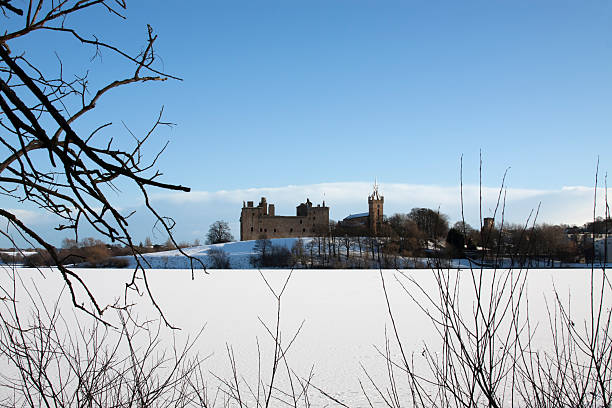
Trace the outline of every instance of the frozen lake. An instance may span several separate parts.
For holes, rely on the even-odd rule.
[[[286,357],[288,365],[298,376],[307,377],[313,369],[312,383],[350,406],[367,406],[359,381],[372,396],[374,405],[382,405],[365,374],[364,367],[372,378],[384,385],[387,375],[385,360],[375,348],[384,349],[386,331],[392,330],[379,270],[295,270],[282,296],[281,327],[283,344],[287,344],[302,324],[302,328]],[[202,356],[211,356],[203,363],[206,370],[222,378],[232,377],[226,349],[228,345],[233,347],[237,369],[245,382],[256,382],[258,366],[258,343],[263,359],[262,373],[266,379],[269,375],[274,343],[259,319],[273,329],[276,315],[276,300],[259,272],[255,270],[232,270],[212,271],[208,276],[197,270],[193,281],[189,270],[149,270],[148,277],[151,290],[168,320],[181,329],[174,334],[181,341],[205,327],[194,348]],[[435,348],[440,342],[430,321],[405,291],[404,287],[419,299],[425,300],[410,278],[435,298],[437,291],[432,270],[412,270],[402,271],[384,270],[382,274],[386,283],[390,301],[404,349],[418,360],[425,347]],[[554,305],[553,285],[565,300],[571,292],[572,312],[578,322],[586,316],[589,302],[590,270],[531,270],[527,272],[529,310],[532,322],[540,322],[533,341],[545,345],[550,342],[546,304]],[[122,296],[125,282],[130,279],[131,270],[78,270],[102,305]],[[35,282],[45,299],[54,300],[62,286],[56,272],[19,269],[18,274],[25,283]],[[469,313],[474,304],[470,270],[450,270],[450,276],[461,276],[460,297],[465,311]],[[280,291],[290,272],[282,270],[264,270],[263,275],[274,290]],[[139,319],[154,318],[158,315],[148,299],[131,295],[127,301],[137,301]],[[313,406],[338,406],[316,391],[310,401]],[[82,313],[76,313],[80,323],[90,319]],[[392,341],[392,351],[397,357],[397,349]],[[216,384],[215,376],[211,375],[210,384]],[[164,331],[165,339],[170,339],[169,331]],[[399,395],[408,402],[408,394]]]

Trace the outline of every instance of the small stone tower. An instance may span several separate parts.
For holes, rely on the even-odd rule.
[[[378,185],[375,181],[373,192],[368,198],[368,204],[369,208],[368,215],[368,223],[369,231],[374,235],[378,235],[379,231],[380,232],[383,221],[383,211],[384,197],[379,195]]]
[[[487,217],[483,219],[483,223],[481,232],[484,233],[490,233],[494,228],[495,222],[494,218]]]

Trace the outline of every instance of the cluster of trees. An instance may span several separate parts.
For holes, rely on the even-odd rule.
[[[279,245],[274,245],[270,239],[261,239],[256,241],[254,248],[255,255],[251,256],[250,262],[253,266],[260,267],[286,267],[294,265],[292,254],[286,247]]]
[[[451,226],[447,215],[428,208],[414,208],[408,213],[399,213],[387,218],[377,236],[372,236],[365,227],[346,227],[331,221],[329,231],[320,233],[306,243],[299,239],[291,250],[274,248],[268,240],[260,240],[257,245],[257,254],[251,263],[256,266],[344,268],[395,267],[422,267],[424,258],[441,260],[467,257],[477,262],[489,263],[496,262],[512,266],[555,266],[563,263],[592,262],[595,258],[592,234],[610,234],[612,222],[602,218],[581,227],[545,224],[528,225],[512,224],[473,227],[465,222],[460,221]]]
[[[321,268],[325,269],[358,268],[375,268],[382,266],[387,268],[402,267],[426,267],[425,263],[417,257],[405,258],[386,252],[383,240],[379,237],[321,235],[308,239],[297,239],[291,248],[274,244],[271,240],[263,238],[256,241],[254,248],[254,254],[249,261],[254,267],[291,268]]]
[[[603,225],[606,221],[597,221],[588,223],[581,227],[571,227],[561,224],[539,224],[531,226],[511,224],[501,226],[497,225],[490,229],[476,230],[468,225],[457,224],[449,230],[447,238],[447,252],[457,257],[470,256],[477,259],[478,257],[504,259],[514,266],[554,266],[556,262],[563,263],[594,262],[595,258],[593,239],[593,224]],[[605,234],[605,229],[599,229],[599,234]]]
[[[126,256],[131,254],[131,249],[118,245],[109,245],[98,239],[90,237],[77,241],[66,237],[62,242],[62,247],[56,251],[64,265],[75,265],[87,267],[112,267],[117,268],[126,267],[129,263]],[[43,249],[37,249],[35,253],[30,255],[13,257],[12,259],[2,259],[7,263],[22,263],[26,266],[30,267],[49,266],[54,266],[55,262],[49,252]]]
[[[592,262],[594,259],[593,234],[603,235],[612,232],[612,222],[608,219],[600,218],[581,227],[571,227],[561,224],[557,225],[545,224],[528,225],[510,224],[487,226],[475,228],[461,220],[450,227],[448,215],[427,208],[415,208],[404,214],[399,213],[388,217],[376,237],[369,237],[367,229],[344,228],[340,225],[331,223],[329,238],[333,246],[337,239],[346,250],[345,259],[350,257],[349,247],[361,246],[359,241],[375,238],[375,248],[381,252],[381,259],[389,256],[410,257],[432,257],[445,259],[469,257],[477,261],[480,259],[488,262],[492,259],[503,259],[511,265],[553,266],[557,263]]]

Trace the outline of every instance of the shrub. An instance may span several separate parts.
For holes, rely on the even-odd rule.
[[[3,263],[8,264],[14,264],[23,263],[24,261],[24,256],[18,252],[8,253],[3,252],[1,253],[0,254],[0,259]]]
[[[286,247],[280,246],[272,245],[270,250],[262,259],[262,266],[267,267],[286,267],[290,266],[292,262],[292,258],[291,253]]]
[[[208,252],[208,256],[210,259],[210,268],[217,269],[231,269],[229,257],[227,253],[223,249],[219,248],[211,248]]]
[[[120,268],[125,268],[129,266],[129,260],[128,258],[120,257],[111,257],[99,262],[94,266],[97,267]]]
[[[24,264],[26,267],[30,267],[49,266],[53,265],[53,261],[49,254],[45,251],[41,251],[29,256],[24,259]]]
[[[258,240],[255,246],[255,255],[251,256],[250,262],[253,266],[260,267],[274,267],[279,268],[292,266],[294,263],[294,259],[290,250],[283,246],[272,245],[269,240]]]

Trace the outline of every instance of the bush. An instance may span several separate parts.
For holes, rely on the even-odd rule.
[[[8,264],[16,264],[23,263],[24,261],[24,256],[18,252],[8,253],[3,252],[1,253],[0,254],[0,259],[3,263]]]
[[[88,265],[94,267],[99,267],[106,266],[106,264],[109,260],[110,256],[110,252],[103,243],[102,245],[96,245],[91,247],[83,248],[83,255]]]
[[[210,259],[210,263],[209,267],[213,269],[231,269],[229,257],[227,253],[223,249],[219,248],[211,248],[208,252],[208,256]]]
[[[81,264],[90,267],[100,267],[109,266],[111,257],[111,251],[107,248],[105,244],[100,241],[94,240],[91,238],[87,238],[82,241],[78,247],[74,246],[67,249],[62,249],[59,253],[60,259],[62,259],[64,264]]]
[[[52,266],[54,263],[51,257],[47,251],[41,251],[29,256],[24,259],[24,266],[28,267]]]
[[[290,250],[283,246],[272,245],[269,240],[258,240],[255,246],[255,255],[251,256],[250,262],[253,266],[260,267],[272,267],[276,268],[289,267],[294,264],[294,258],[293,258]]]
[[[261,260],[261,266],[266,267],[289,267],[292,263],[292,258],[291,253],[286,247],[280,246],[272,245],[269,251]]]
[[[128,258],[120,257],[122,258],[115,257],[111,257],[99,262],[94,266],[97,267],[120,268],[124,268],[128,267],[130,262]]]

